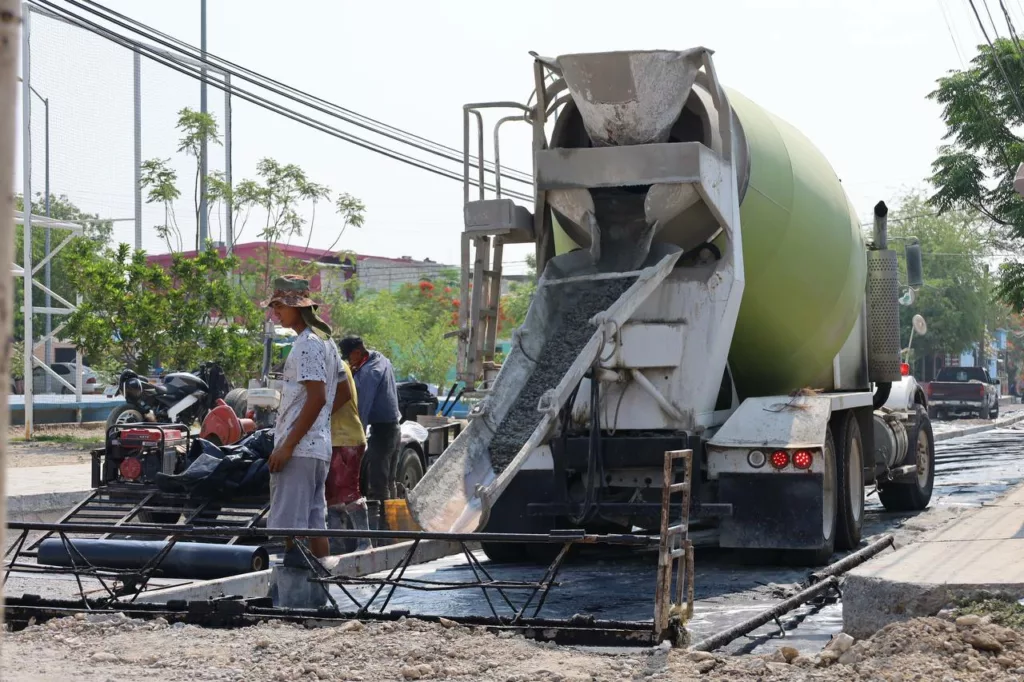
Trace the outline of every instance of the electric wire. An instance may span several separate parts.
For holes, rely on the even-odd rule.
[[[1024,48],[1021,44],[1010,12],[1006,5],[1005,0],[998,0],[1005,19],[1011,40],[1015,47],[1019,59],[1024,63]]]
[[[463,152],[361,114],[291,86],[207,52],[204,58],[201,50],[185,42],[91,0],[64,0],[65,2],[190,58],[207,64],[219,70],[302,104],[367,130],[461,164],[463,160]],[[510,168],[503,168],[501,174],[504,179],[529,184],[533,182],[529,174]],[[494,175],[495,163],[485,161],[485,169]],[[470,161],[475,164],[478,157],[471,156]]]
[[[364,139],[231,84],[230,88],[216,80],[205,78],[208,84],[223,92],[230,90],[231,95],[322,132],[382,155],[443,177],[463,182],[463,174],[456,172]],[[33,0],[29,4],[55,15],[71,24],[90,31],[126,48],[140,53],[155,62],[197,80],[204,80],[201,67],[189,65],[163,54],[158,49],[101,26],[46,0]],[[502,190],[503,196],[529,201],[533,200],[532,196],[517,192]],[[487,190],[497,191],[493,184],[484,183]],[[468,182],[474,186],[479,186],[479,182],[471,177]]]
[[[974,0],[968,0],[968,1],[986,41],[991,48],[994,59],[999,70],[1015,103],[1017,109],[1024,120],[1024,108],[1018,95],[1017,90],[1010,79],[1001,59],[994,43],[990,37],[978,11]],[[989,8],[986,3],[986,10]]]

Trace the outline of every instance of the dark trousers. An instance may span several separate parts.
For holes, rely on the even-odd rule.
[[[370,433],[362,465],[361,482],[365,498],[380,501],[394,498],[397,492],[395,479],[398,453],[401,442],[401,431],[398,423],[370,424]]]

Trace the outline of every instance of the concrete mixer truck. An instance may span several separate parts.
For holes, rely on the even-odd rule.
[[[609,532],[659,528],[666,451],[692,450],[690,528],[707,528],[719,545],[812,565],[860,544],[866,485],[875,485],[887,510],[914,511],[929,505],[934,475],[934,450],[926,398],[900,362],[898,254],[888,246],[885,203],[875,206],[875,233],[867,240],[840,180],[816,148],[798,130],[719,83],[709,49],[534,56],[534,90],[529,106],[503,102],[465,106],[465,217],[459,375],[481,398],[464,430],[409,495],[410,511],[421,527],[430,531],[544,533],[567,527]],[[535,297],[501,367],[492,362],[503,244],[535,243],[539,277]],[[499,127],[514,120],[533,126],[533,207],[518,206],[501,190]],[[494,165],[484,162],[483,109],[513,108],[494,128]],[[521,545],[484,544],[491,560],[522,560]],[[493,174],[494,196],[483,189]],[[548,544],[525,550],[542,555]],[[902,398],[886,405],[890,392]]]

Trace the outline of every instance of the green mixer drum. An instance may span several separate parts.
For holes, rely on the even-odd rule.
[[[863,306],[866,277],[866,259],[859,219],[831,165],[801,132],[732,90],[727,95],[742,125],[749,149],[751,179],[740,207],[746,284],[730,354],[730,365],[741,397],[787,393],[803,387],[826,388],[832,385],[833,359],[847,339]]]
[[[750,181],[740,206],[745,272],[745,289],[730,354],[730,364],[740,397],[786,394],[802,387],[831,388],[833,359],[848,337],[861,310],[865,293],[866,259],[858,218],[837,176],[825,158],[801,132],[731,89],[727,94],[746,136],[750,161]],[[577,247],[555,222],[554,229],[556,253],[564,253]]]

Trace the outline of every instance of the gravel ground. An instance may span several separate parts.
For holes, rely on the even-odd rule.
[[[16,426],[9,428],[6,450],[7,466],[14,468],[74,464],[91,462],[90,449],[101,446],[105,433],[105,425],[101,423],[90,423],[81,425],[68,424],[48,425],[36,425],[36,435],[43,439],[30,442],[17,439],[24,439],[24,428]]]
[[[115,680],[125,682],[192,680],[357,680],[365,682],[426,679],[516,682],[588,680],[599,681],[664,679],[841,681],[878,680],[962,681],[1019,680],[1024,673],[1024,638],[1020,632],[996,625],[976,616],[962,616],[956,620],[926,618],[890,626],[861,643],[841,633],[819,654],[804,657],[785,647],[770,656],[728,657],[663,648],[595,651],[536,643],[511,635],[496,635],[447,623],[436,625],[408,619],[394,623],[346,623],[339,627],[311,629],[296,625],[267,624],[236,630],[215,630],[158,621],[136,621],[119,614],[79,615],[3,635],[1,661],[4,681],[25,682],[61,679]]]

